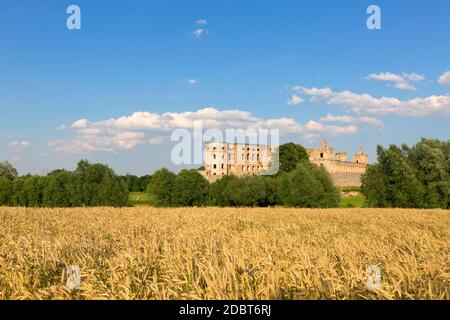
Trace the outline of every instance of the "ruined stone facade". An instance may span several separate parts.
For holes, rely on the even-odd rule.
[[[369,160],[368,155],[364,153],[363,149],[361,147],[353,157],[352,161],[349,161],[347,153],[341,152],[335,154],[334,149],[329,147],[326,141],[324,140],[319,148],[314,148],[306,149],[311,162],[319,166],[326,168],[331,175],[335,184],[338,186],[361,186],[361,177],[366,171]]]
[[[270,146],[254,145],[244,144],[218,143],[213,143],[205,144],[205,169],[202,173],[210,182],[215,181],[226,175],[234,175],[238,176],[247,175],[260,175],[261,171],[269,168],[271,164],[272,150]]]
[[[270,169],[273,149],[269,146],[242,144],[221,143],[213,142],[205,145],[204,153],[205,161],[205,168],[201,173],[208,181],[213,182],[227,175],[243,176],[244,175],[260,175],[262,170]],[[335,154],[334,149],[329,147],[326,141],[322,141],[321,146],[317,148],[306,149],[311,162],[328,170],[337,186],[361,186],[361,177],[366,171],[369,159],[367,154],[360,148],[350,162],[347,153],[341,152]]]

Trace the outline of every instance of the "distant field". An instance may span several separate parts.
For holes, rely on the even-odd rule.
[[[192,208],[169,209],[137,208],[29,209],[0,207],[0,299],[428,299],[450,299],[450,211],[436,210],[339,209],[321,210],[291,209],[244,209]],[[68,265],[78,265],[81,270],[81,290],[70,292],[65,285],[66,279],[65,270]],[[369,290],[366,286],[366,268],[375,264],[382,272],[381,289]]]
[[[338,187],[338,189],[342,192],[355,192],[359,193],[358,195],[349,197],[347,198],[342,198],[339,205],[342,208],[362,208],[364,207],[366,198],[365,197],[361,192],[361,188],[359,187]]]
[[[149,206],[153,204],[153,200],[150,195],[149,193],[143,192],[130,192],[129,195],[129,200],[132,206]]]
[[[340,207],[343,208],[349,208],[347,207],[356,208],[363,208],[365,203],[365,199],[367,199],[361,194],[358,195],[353,197],[345,198],[341,199],[340,203]]]

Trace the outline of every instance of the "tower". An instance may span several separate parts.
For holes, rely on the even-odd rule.
[[[358,152],[354,155],[353,160],[354,163],[364,164],[368,164],[368,155],[364,153],[364,151],[362,147],[361,146],[358,150]]]

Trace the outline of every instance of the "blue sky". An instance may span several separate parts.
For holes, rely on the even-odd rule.
[[[221,128],[237,123],[243,127],[280,127],[283,141],[293,141],[309,147],[317,145],[323,137],[339,151],[355,152],[362,145],[374,161],[376,144],[414,143],[422,137],[450,139],[450,70],[450,2],[446,0],[422,1],[287,1],[220,0],[212,1],[118,1],[95,0],[84,1],[44,0],[0,1],[0,161],[10,160],[23,173],[44,173],[56,168],[73,169],[80,158],[107,163],[119,173],[147,174],[162,166],[176,170],[181,169],[171,163],[170,154],[173,145],[166,139],[177,126],[186,127],[194,119],[217,122]],[[370,30],[366,27],[367,7],[376,3],[381,9],[382,30]],[[66,8],[73,3],[81,8],[81,30],[68,30]]]

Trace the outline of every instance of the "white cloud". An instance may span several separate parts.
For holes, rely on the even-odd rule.
[[[205,19],[200,19],[196,21],[196,24],[201,25],[207,25],[208,23],[209,22]]]
[[[197,38],[199,38],[206,34],[207,34],[207,30],[202,28],[199,28],[192,32],[192,34]]]
[[[248,112],[239,110],[219,110],[215,108],[205,108],[190,112],[168,112],[161,114],[149,112],[136,112],[127,116],[95,122],[84,119],[76,121],[69,128],[74,131],[75,135],[72,139],[50,141],[49,147],[58,152],[67,153],[78,153],[98,151],[109,152],[120,150],[130,150],[139,145],[148,144],[152,145],[165,143],[173,130],[178,129],[193,129],[194,122],[201,121],[204,130],[211,129],[219,129],[225,134],[225,130],[272,129],[279,129],[282,135],[294,135],[310,139],[314,136],[318,137],[326,135],[336,136],[354,134],[358,129],[354,124],[342,127],[326,125],[319,122],[311,121],[305,124],[301,124],[290,118],[282,118],[262,119]]]
[[[194,79],[190,79],[186,80],[186,83],[190,85],[194,85],[198,84],[198,80]]]
[[[438,79],[438,81],[440,84],[450,86],[450,71],[447,71],[443,73]]]
[[[426,79],[425,75],[421,75],[416,73],[403,73],[403,77],[408,80],[413,81],[422,81]]]
[[[402,76],[395,74],[387,72],[385,73],[379,73],[377,74],[373,73],[367,76],[367,80],[368,79],[383,81],[399,82],[404,81],[404,78]]]
[[[388,72],[384,73],[373,73],[367,76],[366,79],[372,80],[385,81],[393,83],[395,88],[399,89],[404,90],[416,91],[416,88],[408,81],[413,81],[417,82],[425,80],[425,75],[420,75],[416,73],[404,73],[400,75]]]
[[[303,101],[303,99],[299,96],[295,94],[294,93],[288,101],[287,104],[290,105],[298,105],[302,103]]]
[[[328,126],[316,121],[309,121],[305,126],[306,130],[307,128],[308,133],[319,133],[326,134],[324,133],[330,134],[333,136],[348,135],[352,135],[358,132],[358,128],[356,126],[352,125],[340,127],[338,126]]]
[[[144,132],[126,131],[115,134],[114,138],[114,144],[118,146],[119,148],[124,149],[132,149],[138,145],[144,143],[143,141],[145,136]]]
[[[397,82],[399,83],[395,83],[394,87],[398,89],[404,90],[415,91],[417,90],[414,86],[407,82]]]
[[[82,128],[86,128],[88,125],[88,121],[85,119],[81,119],[77,121],[72,124],[72,127],[75,128],[79,129]]]
[[[11,141],[8,146],[16,150],[20,150],[26,148],[30,145],[30,142],[25,140],[21,140],[23,141]]]
[[[101,151],[106,152],[110,152],[114,151],[114,148],[106,146],[111,144],[107,142],[103,139],[96,139],[98,138],[92,139],[87,136],[83,136],[76,138],[72,139],[60,140],[53,140],[48,143],[48,145],[54,152],[62,154],[79,154],[85,152]]]
[[[167,137],[163,136],[156,136],[158,137],[153,137],[147,140],[150,145],[160,145],[164,144],[167,140]]]
[[[324,103],[330,105],[340,105],[348,108],[348,111],[358,114],[364,113],[369,114],[392,114],[404,116],[417,116],[440,115],[450,116],[450,95],[442,95],[438,96],[434,95],[423,98],[418,97],[408,100],[401,100],[391,97],[386,97],[376,98],[366,93],[362,94],[354,93],[348,90],[340,92],[334,92],[329,88],[309,88],[296,86],[295,90],[309,96],[310,101],[316,103]]]
[[[358,118],[358,122],[371,126],[377,127],[381,128],[384,127],[384,123],[380,120],[376,118],[365,116]]]
[[[327,114],[327,116],[320,119],[320,121],[325,122],[347,123],[349,123],[355,125],[360,123],[371,126],[375,127],[382,128],[384,125],[382,121],[376,118],[372,117],[364,116],[357,118],[350,116],[342,115],[344,116],[336,116],[331,114]]]
[[[327,116],[323,118],[320,119],[320,121],[327,122],[332,122],[345,123],[349,123],[354,121],[354,118],[350,116],[334,116],[331,114],[327,114]]]

